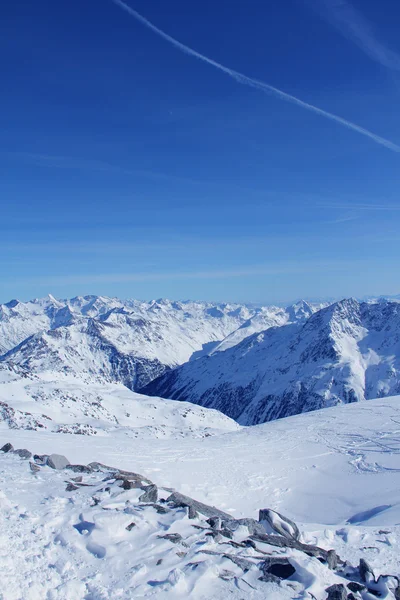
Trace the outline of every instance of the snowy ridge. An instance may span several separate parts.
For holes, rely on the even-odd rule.
[[[15,368],[0,370],[0,420],[12,429],[39,430],[52,432],[85,435],[112,436],[116,433],[135,440],[139,437],[158,438],[181,438],[187,436],[203,437],[226,431],[238,430],[239,426],[233,421],[218,411],[210,410],[187,403],[172,402],[157,398],[151,398],[134,393],[121,384],[91,384],[73,377],[58,375],[56,379],[22,372]]]
[[[246,426],[325,407],[400,393],[400,304],[395,302],[361,303],[350,299],[336,303],[312,314],[306,321],[275,327],[248,337],[235,346],[184,365],[160,377],[143,388],[143,393],[192,402],[210,408],[216,408]]]
[[[278,600],[352,598],[367,600],[378,597],[394,600],[398,595],[398,560],[400,500],[399,397],[319,411],[203,439],[188,437],[178,443],[171,439],[139,439],[134,443],[122,434],[111,437],[82,437],[78,448],[75,436],[0,428],[2,443],[11,442],[15,448],[27,448],[40,454],[29,463],[29,452],[0,454],[0,562],[2,569],[0,588],[7,600],[46,598],[86,600],[128,599],[137,597],[176,598],[189,597],[195,600],[248,599],[259,600],[269,598]],[[51,459],[61,470],[50,469],[43,455],[56,451],[65,454],[73,464],[85,465],[64,468],[62,456]],[[206,505],[170,491],[171,485]],[[258,508],[266,508],[266,500],[273,511],[261,511],[258,523]],[[298,541],[294,519],[301,531]],[[105,467],[99,460],[119,467]],[[266,518],[274,533],[266,529]]]

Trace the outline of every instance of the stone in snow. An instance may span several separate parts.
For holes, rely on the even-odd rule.
[[[328,595],[327,600],[347,600],[347,593],[344,585],[342,584],[335,584],[326,589],[328,593]]]
[[[47,463],[50,467],[57,470],[61,470],[67,467],[70,463],[66,457],[62,455],[56,454],[51,454],[48,458]]]
[[[277,512],[270,509],[260,509],[259,514],[259,521],[266,524],[268,531],[268,526],[274,531],[287,538],[291,539],[300,540],[300,532],[296,524],[288,518],[284,516]]]
[[[356,592],[354,593],[360,592],[366,589],[367,588],[363,585],[359,583],[355,582],[351,582],[347,584],[348,589],[352,592]]]
[[[167,498],[167,502],[171,503],[176,507],[193,507],[194,510],[203,515],[207,517],[219,517],[225,520],[231,520],[232,516],[214,507],[204,504],[193,499],[178,492],[174,492]]]
[[[25,449],[15,449],[17,450],[13,450],[12,453],[17,455],[24,459],[29,459],[32,457],[32,453],[29,450]]]
[[[370,581],[375,582],[375,576],[373,571],[371,567],[367,561],[361,557],[359,565],[360,577],[361,575],[361,580],[367,583],[372,582]]]
[[[65,468],[74,472],[79,473],[90,473],[94,470],[89,466],[76,464],[68,464]]]
[[[0,450],[1,451],[5,452],[3,453],[9,453],[7,452],[13,451],[13,447],[11,443],[6,443]]]
[[[158,498],[158,490],[156,485],[155,484],[151,484],[142,488],[144,490],[144,494],[143,494],[139,497],[139,501],[142,502],[157,502]]]

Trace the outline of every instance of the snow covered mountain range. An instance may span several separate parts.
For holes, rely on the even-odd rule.
[[[360,303],[351,299],[337,302],[314,313],[306,320],[256,333],[222,352],[216,352],[165,374],[145,387],[142,393],[193,402],[210,408],[216,408],[244,425],[251,425],[342,403],[349,403],[379,397],[400,394],[400,303],[394,302]]]
[[[24,303],[15,300],[0,306],[0,371],[17,373],[20,377],[35,376],[48,381],[77,381],[81,385],[121,385],[147,395],[189,402],[218,410],[241,424],[250,425],[334,405],[400,393],[400,303],[383,299],[362,303],[351,299],[324,306],[301,302],[286,308],[161,300],[149,302],[90,296],[61,301],[50,296]]]
[[[0,364],[17,365],[29,373],[63,373],[75,376],[88,382],[118,382],[133,390],[137,390],[168,370],[209,352],[224,340],[225,345],[233,345],[245,337],[268,327],[282,325],[292,320],[303,319],[319,307],[302,302],[288,309],[273,307],[250,308],[245,305],[198,302],[174,302],[163,300],[150,302],[128,301],[96,296],[79,297],[63,301],[49,297],[25,303],[14,300],[0,307]]]

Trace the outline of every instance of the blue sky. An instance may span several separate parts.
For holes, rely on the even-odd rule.
[[[0,32],[2,93],[1,102],[0,178],[2,259],[0,263],[0,299],[41,297],[49,292],[59,297],[90,293],[143,298],[161,297],[264,302],[288,301],[300,297],[333,297],[399,293],[400,155],[400,105],[400,6],[397,0],[358,0],[338,6],[336,0],[282,0],[278,2],[212,0],[126,0],[126,4],[178,41],[218,63],[349,121],[388,141],[388,145],[275,95],[239,82],[218,68],[180,50],[144,25],[112,0],[37,0],[23,0],[1,6]]]

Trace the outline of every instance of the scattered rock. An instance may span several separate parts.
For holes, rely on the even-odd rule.
[[[142,486],[141,482],[139,481],[123,478],[122,481],[123,481],[122,486],[123,489],[126,490],[141,488]]]
[[[265,530],[261,523],[251,518],[247,518],[235,519],[231,518],[222,520],[222,527],[230,530],[234,532],[241,526],[247,527],[250,535],[259,534],[265,534]]]
[[[347,584],[348,589],[352,592],[356,592],[354,593],[360,592],[366,589],[367,588],[363,585],[359,583],[355,582],[351,582]]]
[[[230,515],[220,510],[197,501],[193,499],[178,492],[174,492],[167,498],[167,502],[172,504],[176,507],[193,507],[193,510],[207,517],[219,517],[222,519],[227,519],[231,520],[232,518]]]
[[[17,455],[24,459],[29,459],[32,457],[32,453],[29,450],[25,449],[15,449],[17,450],[13,450],[12,453]]]
[[[284,557],[268,557],[264,562],[261,567],[263,574],[263,581],[273,581],[290,578],[297,571],[290,562],[288,558]]]
[[[11,451],[13,451],[13,445],[10,443],[6,443],[0,450],[1,451],[5,453],[7,453]]]
[[[334,550],[329,550],[327,553],[326,561],[328,565],[329,569],[334,570],[338,567],[339,560],[337,554]]]
[[[249,571],[251,568],[255,566],[255,564],[249,560],[240,556],[228,554],[223,554],[223,557],[228,559],[230,560],[245,572]]]
[[[262,542],[275,547],[296,549],[305,553],[309,556],[315,557],[324,562],[327,562],[328,551],[319,547],[302,543],[293,539],[286,538],[278,535],[262,534],[257,533],[250,536],[253,540]],[[339,556],[337,556],[338,563],[343,564]]]
[[[207,519],[207,521],[206,521],[213,529],[220,530],[222,525],[222,521],[221,518],[217,517],[214,517]]]
[[[171,534],[160,535],[156,536],[160,539],[165,539],[171,541],[171,542],[176,544],[181,543],[184,545],[183,539],[181,535],[178,533],[169,533]]]
[[[74,491],[79,489],[79,486],[76,485],[70,482],[71,483],[68,483],[66,487],[66,491],[69,492]]]
[[[229,539],[232,539],[233,537],[233,533],[230,529],[226,528],[223,528],[219,530],[219,533],[223,536]]]
[[[328,594],[327,600],[347,600],[347,593],[344,585],[342,584],[335,584],[326,589],[326,591]]]
[[[31,462],[29,463],[30,469],[33,473],[35,473],[41,470],[40,466],[34,463]]]
[[[158,498],[158,489],[156,485],[155,484],[151,484],[142,488],[144,490],[144,494],[143,494],[139,497],[139,501],[142,502],[156,502]]]
[[[194,506],[189,506],[188,509],[188,518],[191,519],[195,519],[199,516]]]
[[[52,468],[57,470],[61,470],[68,466],[70,464],[68,460],[65,456],[57,454],[52,454],[48,457],[47,462],[48,466]]]
[[[359,565],[359,569],[361,580],[367,583],[371,581],[375,581],[375,576],[373,571],[371,567],[367,561],[361,557]]]
[[[216,530],[211,530],[204,534],[208,537],[212,537],[215,542],[221,542],[223,538],[221,534],[221,533]]]
[[[131,522],[126,528],[127,531],[131,531],[135,526],[136,528],[136,524],[135,522]]]
[[[285,537],[290,539],[294,539],[298,541],[300,538],[300,532],[296,524],[288,518],[284,516],[277,512],[270,509],[260,509],[259,514],[259,523],[266,522],[270,526],[272,530],[281,535]]]
[[[67,464],[65,468],[72,471],[76,473],[89,473],[93,472],[92,468],[89,466],[77,464]]]

